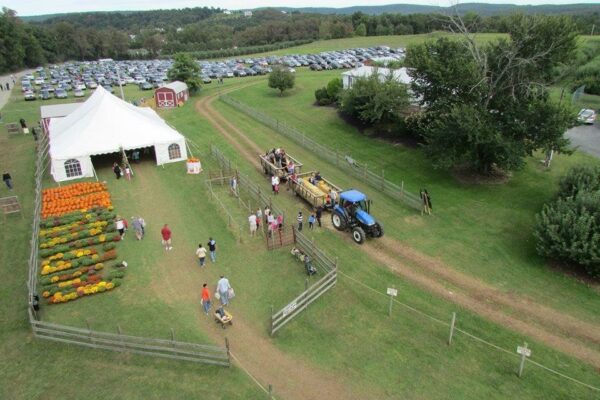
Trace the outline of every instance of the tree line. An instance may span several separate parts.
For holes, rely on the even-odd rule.
[[[0,43],[0,72],[71,60],[90,60],[109,57],[119,59],[165,56],[181,52],[205,52],[219,56],[230,50],[262,46],[274,46],[279,43],[303,43],[313,40],[342,38],[356,36],[418,34],[449,30],[450,17],[439,14],[393,14],[369,15],[359,12],[349,15],[329,15],[294,12],[286,13],[273,9],[257,10],[249,19],[238,13],[225,14],[219,9],[203,7],[178,10],[164,10],[133,12],[102,12],[59,15],[40,21],[33,19],[25,21],[17,16],[14,11],[4,8],[0,15],[0,30],[3,39]],[[463,19],[472,32],[507,32],[510,28],[510,16],[482,16],[469,12]],[[590,33],[594,24],[600,27],[600,16],[596,14],[573,16],[574,24],[578,33]],[[236,54],[249,53],[241,49]]]

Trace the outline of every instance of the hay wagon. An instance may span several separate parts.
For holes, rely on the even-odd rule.
[[[286,180],[288,175],[287,165],[279,167],[270,160],[268,155],[259,155],[260,159],[261,165],[265,174],[278,176],[281,179]],[[293,161],[294,165],[295,165],[294,170],[296,174],[300,173],[302,169],[303,164],[289,154],[285,154],[288,161]]]
[[[325,178],[322,178],[315,184],[310,183],[310,178],[317,173],[314,171],[303,173],[296,175],[295,179],[290,179],[290,185],[295,194],[303,198],[314,208],[321,206],[326,209],[332,208],[329,202],[329,196],[332,190],[338,194],[343,191],[341,188]]]

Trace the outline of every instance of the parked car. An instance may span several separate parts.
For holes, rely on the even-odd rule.
[[[42,90],[39,95],[40,99],[44,100],[48,100],[52,98],[51,97],[50,92],[46,90]]]
[[[63,89],[57,89],[54,94],[55,98],[59,99],[63,99],[68,97],[67,91]]]
[[[27,90],[29,91],[25,91],[24,96],[24,100],[27,101],[31,101],[36,100],[36,96],[34,92],[31,90]]]
[[[210,84],[212,81],[210,77],[208,76],[202,76],[201,78],[203,83],[206,84]]]
[[[578,117],[578,122],[585,124],[594,124],[597,115],[595,111],[591,109],[583,109],[579,112]]]
[[[84,97],[85,95],[85,93],[80,89],[76,89],[73,94],[74,94],[74,97]]]
[[[153,85],[151,83],[147,82],[143,82],[139,84],[139,89],[142,90],[151,90],[153,89]]]

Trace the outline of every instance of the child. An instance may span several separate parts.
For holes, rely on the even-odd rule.
[[[309,228],[310,229],[312,230],[314,226],[314,221],[315,223],[316,218],[314,214],[311,214],[308,220]]]
[[[280,186],[279,184],[275,184],[274,189],[274,194],[277,195],[278,195],[279,191],[279,186]]]
[[[131,170],[129,164],[125,164],[124,167],[125,176],[128,181],[132,180],[131,179]]]

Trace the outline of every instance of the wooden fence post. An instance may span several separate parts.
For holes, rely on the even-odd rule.
[[[122,347],[125,348],[125,345],[122,336],[122,330],[120,324],[118,324],[117,327],[117,329],[121,344]]]
[[[381,177],[381,190],[384,191],[385,191],[385,172],[382,168]]]
[[[271,305],[270,310],[271,310],[270,315],[271,315],[270,332],[270,336],[273,336],[273,321],[274,309],[273,305]]]
[[[230,347],[228,338],[226,336],[225,338],[225,345],[227,353],[227,355],[229,363],[231,363],[230,351]]]
[[[450,326],[450,331],[449,336],[448,343],[449,347],[452,343],[453,335],[455,327],[456,317],[456,312],[453,312]]]
[[[404,196],[404,181],[401,181],[401,198],[405,197]]]
[[[85,321],[88,331],[89,338],[91,343],[94,343],[94,340],[92,334],[91,326],[88,319],[85,320]]]
[[[268,399],[271,400],[272,398],[272,393],[273,389],[272,384],[269,384],[268,387]]]

